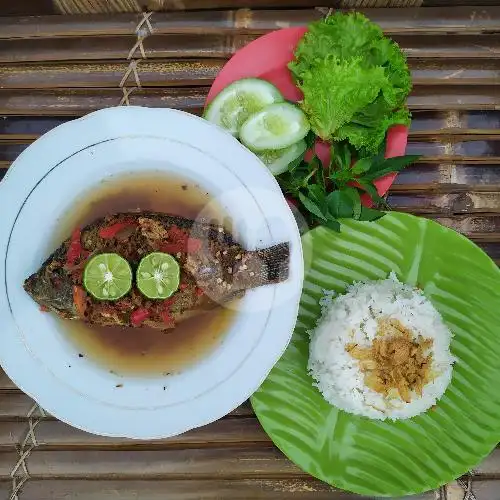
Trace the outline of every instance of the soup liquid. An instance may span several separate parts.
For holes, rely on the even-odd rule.
[[[83,322],[61,320],[61,325],[80,354],[91,359],[116,374],[157,375],[177,372],[201,359],[216,348],[221,342],[235,318],[236,308],[234,303],[227,308],[220,308],[189,319],[181,323],[173,330],[161,331],[151,328],[106,327],[90,325]],[[73,210],[59,221],[57,233],[54,239],[54,246],[58,246],[71,232],[75,227],[82,227],[100,217],[113,213],[142,210],[162,212],[199,220],[200,212],[204,219],[216,221],[222,225],[226,219],[222,210],[211,198],[209,194],[193,183],[177,177],[167,176],[162,173],[150,172],[113,178],[102,183],[76,202]]]

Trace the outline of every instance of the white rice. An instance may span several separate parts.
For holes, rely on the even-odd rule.
[[[452,335],[437,311],[421,291],[398,281],[392,272],[387,279],[373,282],[356,283],[348,288],[346,294],[334,298],[334,293],[326,291],[321,301],[322,315],[315,329],[309,332],[311,338],[308,368],[311,375],[326,401],[347,412],[377,419],[401,419],[415,416],[432,407],[445,391],[451,379],[454,359],[449,349]],[[369,348],[377,332],[377,318],[391,318],[397,320],[415,335],[433,339],[431,371],[438,374],[433,381],[425,385],[421,397],[412,392],[410,403],[406,403],[398,397],[391,399],[367,387],[357,361],[345,349],[346,344],[353,343]]]

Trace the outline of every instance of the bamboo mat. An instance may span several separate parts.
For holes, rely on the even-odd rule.
[[[154,13],[145,22],[143,14],[52,16],[0,18],[0,179],[20,152],[44,132],[71,119],[100,108],[122,104],[179,108],[199,114],[212,80],[230,55],[260,34],[279,28],[304,24],[325,14],[325,9],[219,10]],[[242,499],[297,500],[354,500],[362,497],[331,488],[307,476],[282,456],[262,430],[248,404],[216,423],[170,440],[143,442],[98,437],[81,432],[53,419],[13,386],[5,375],[0,373],[0,499],[21,500],[238,500]],[[423,215],[466,234],[500,263],[500,7],[457,7],[453,8],[377,9],[364,11],[398,41],[408,55],[415,86],[409,101],[413,116],[408,153],[424,153],[421,161],[400,174],[390,193],[389,202],[397,210]],[[411,498],[421,500],[500,500],[500,451],[496,451],[470,474],[444,488]]]

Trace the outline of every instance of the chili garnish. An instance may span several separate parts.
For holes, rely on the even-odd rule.
[[[138,326],[144,322],[150,315],[150,311],[145,308],[139,308],[132,312],[130,318],[131,323],[135,326]]]
[[[82,287],[78,286],[73,286],[73,300],[75,307],[77,313],[79,317],[84,317],[86,309],[86,294]]]
[[[101,228],[98,233],[101,238],[106,239],[111,239],[115,237],[119,233],[123,230],[132,227],[137,226],[137,222],[130,220],[123,220],[123,221],[115,223],[105,227]]]
[[[69,265],[74,265],[81,255],[82,249],[81,240],[80,242],[81,234],[81,228],[76,228],[73,232],[71,236],[66,258],[66,263]]]

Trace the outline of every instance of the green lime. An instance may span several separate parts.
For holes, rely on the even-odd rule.
[[[144,257],[139,264],[136,276],[137,286],[141,293],[148,298],[153,299],[165,299],[171,296],[178,288],[180,281],[180,270],[178,262],[169,254],[158,252],[154,252]]]
[[[132,284],[132,271],[130,265],[124,258],[117,254],[113,253],[105,253],[94,256],[86,265],[83,275],[83,283],[86,290],[95,298],[101,300],[116,300],[122,297],[130,291]]]

